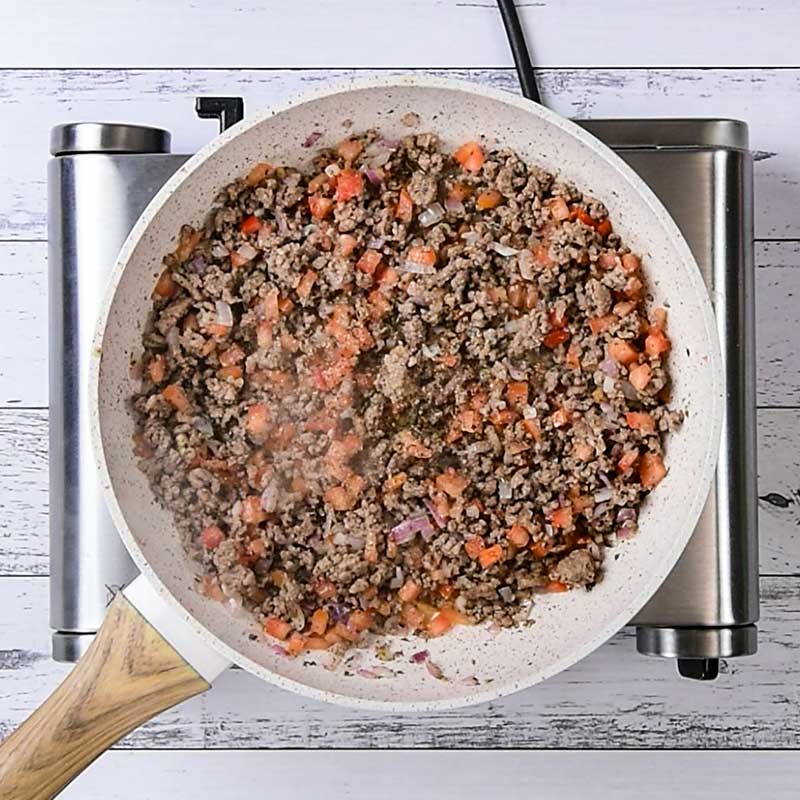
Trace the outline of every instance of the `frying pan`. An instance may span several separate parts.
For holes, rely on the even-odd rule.
[[[234,126],[185,163],[153,199],[122,248],[99,323],[91,388],[91,418],[97,464],[114,522],[142,574],[116,598],[92,647],[60,688],[0,749],[0,782],[7,798],[48,798],[114,741],[159,711],[206,689],[221,671],[234,662],[273,684],[315,699],[392,712],[446,709],[487,701],[530,686],[570,666],[604,642],[635,615],[668,575],[691,535],[708,492],[719,443],[724,385],[711,302],[695,261],[672,219],[644,182],[609,149],[573,123],[526,99],[466,83],[410,77],[353,82],[308,96]],[[254,621],[196,592],[197,565],[185,554],[168,512],[157,504],[132,451],[133,420],[125,402],[134,389],[128,367],[141,348],[141,334],[164,253],[173,251],[181,224],[201,225],[219,189],[262,160],[308,167],[312,152],[301,145],[312,130],[325,132],[319,145],[333,144],[344,136],[343,121],[351,120],[353,132],[375,127],[390,139],[410,132],[401,119],[410,111],[420,116],[419,130],[436,130],[447,149],[482,135],[488,147],[501,143],[604,201],[621,237],[642,257],[655,304],[669,306],[672,347],[673,406],[686,412],[685,423],[667,442],[668,475],[641,510],[639,536],[621,545],[604,578],[590,593],[577,591],[537,599],[534,625],[493,634],[484,626],[460,627],[441,639],[393,642],[406,655],[426,647],[447,680],[437,679],[404,657],[396,677],[377,680],[359,676],[355,667],[326,669],[326,657],[286,659],[267,646]],[[374,656],[366,650],[356,655],[363,666],[375,665]]]

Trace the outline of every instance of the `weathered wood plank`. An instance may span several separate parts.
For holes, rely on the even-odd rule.
[[[379,752],[361,751],[202,752],[190,751],[148,752],[115,751],[104,756],[60,795],[65,800],[130,800],[133,785],[138,797],[208,797],[211,786],[215,800],[239,800],[247,796],[262,797],[267,785],[270,796],[290,797],[294,800],[317,800],[321,797],[345,797],[349,800],[374,800],[377,776],[379,776],[381,800],[452,798],[475,800],[500,796],[509,800],[526,800],[532,797],[578,800],[633,796],[645,790],[648,800],[671,800],[677,796],[721,800],[753,796],[781,800],[795,798],[800,762],[793,752],[601,752],[595,751],[511,752],[439,751]]]
[[[429,66],[471,66],[510,65],[510,55],[494,0],[405,0],[349,0],[323,4],[278,2],[251,3],[244,8],[235,0],[200,5],[187,0],[165,3],[154,0],[138,0],[134,13],[128,3],[107,4],[100,15],[91,0],[63,4],[49,0],[35,0],[21,14],[14,3],[2,4],[0,27],[6,33],[0,66],[206,66],[279,67],[288,65],[349,66],[400,67],[416,63]],[[800,14],[793,0],[750,1],[707,0],[701,6],[688,0],[670,0],[668,13],[658,4],[610,0],[602,4],[587,4],[577,0],[544,0],[517,3],[537,63],[546,66],[579,65],[622,66],[691,65],[797,65],[797,52],[793,35],[800,25]],[[36,19],[36,36],[31,36],[29,25]]]
[[[270,106],[298,93],[355,74],[354,70],[20,70],[0,72],[0,113],[9,119],[19,114],[24,97],[25,124],[3,126],[0,130],[0,197],[7,198],[0,208],[0,239],[35,239],[46,237],[45,170],[49,129],[58,122],[93,119],[139,122],[163,126],[173,131],[174,152],[193,152],[214,134],[213,123],[195,119],[192,98],[199,94],[242,94],[249,112]],[[756,233],[759,238],[800,238],[800,221],[794,211],[800,201],[800,143],[794,133],[800,123],[800,109],[795,101],[800,91],[800,69],[570,69],[541,71],[542,100],[560,113],[577,117],[718,116],[742,118],[750,123],[752,148],[756,151]],[[515,73],[511,69],[421,70],[421,72],[449,75],[519,92]],[[625,48],[609,47],[598,33],[595,37],[617,62]],[[226,57],[230,57],[229,41],[223,36],[214,36],[225,43]],[[644,37],[649,47],[662,37]],[[257,25],[247,25],[243,29],[262,32]],[[109,17],[95,14],[97,25]],[[375,74],[374,70],[358,70],[359,75]],[[272,48],[258,47],[259,57]],[[237,36],[237,53],[245,52]],[[637,15],[650,6],[637,5]],[[774,109],[781,108],[780,120],[775,116]],[[621,18],[608,17],[616,26]],[[581,19],[589,7],[584,4]]]
[[[43,407],[47,405],[47,354],[46,245],[36,242],[0,242],[0,322],[4,329],[15,333],[0,342],[0,406],[21,405],[27,407]],[[759,405],[788,406],[800,405],[800,359],[797,355],[796,330],[800,325],[800,242],[759,242],[756,246],[756,298],[758,371],[757,381]]]
[[[307,700],[264,684],[241,670],[226,672],[208,694],[191,700],[133,733],[120,746],[126,748],[368,747],[373,748],[433,747],[448,748],[558,748],[601,749],[654,747],[695,748],[796,748],[800,735],[800,709],[798,705],[800,620],[797,604],[799,578],[762,578],[762,616],[759,654],[750,658],[727,661],[717,682],[702,684],[679,679],[673,663],[636,655],[632,633],[626,630],[579,664],[542,685],[494,703],[449,712],[408,715],[364,713]],[[0,583],[0,676],[0,738],[32,711],[68,670],[48,660],[46,605],[47,581],[42,578],[1,578]]]

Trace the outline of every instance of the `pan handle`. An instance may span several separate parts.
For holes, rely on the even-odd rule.
[[[211,680],[229,664],[194,632],[140,576],[125,590],[131,599],[119,592],[110,606],[105,619],[88,651],[58,688],[25,722],[0,745],[0,784],[4,800],[45,800],[53,797],[96,758],[120,738],[160,712],[209,688]]]

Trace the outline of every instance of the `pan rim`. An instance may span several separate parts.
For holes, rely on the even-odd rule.
[[[518,95],[459,79],[411,76],[386,76],[336,81],[312,91],[293,96],[228,129],[199,150],[178,169],[152,199],[126,238],[112,271],[95,330],[89,386],[91,440],[102,489],[113,521],[135,564],[165,602],[209,645],[233,662],[266,681],[303,696],[351,708],[389,712],[415,712],[456,709],[504,697],[537,684],[576,664],[613,636],[641,610],[670,573],[690,539],[706,500],[717,462],[724,410],[724,376],[714,314],[708,292],[696,261],[676,223],[644,180],[606,145],[571,120]],[[461,92],[509,104],[538,117],[580,141],[597,157],[609,163],[637,192],[663,226],[684,263],[692,294],[702,296],[702,321],[709,345],[709,365],[713,395],[709,402],[712,412],[707,429],[707,444],[692,498],[684,500],[687,520],[692,522],[675,539],[668,556],[655,564],[646,581],[641,581],[632,598],[602,627],[566,655],[526,677],[448,698],[433,700],[375,700],[317,688],[283,676],[254,661],[220,639],[189,612],[157,575],[129,528],[115,494],[108,469],[101,434],[99,396],[102,346],[106,327],[121,276],[136,246],[167,198],[172,195],[188,175],[241,134],[277,114],[318,99],[342,93],[373,89],[409,88],[438,89]]]

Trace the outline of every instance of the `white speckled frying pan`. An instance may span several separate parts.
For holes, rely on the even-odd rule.
[[[415,78],[361,81],[321,92],[256,116],[224,133],[179,169],[149,205],[122,248],[98,331],[92,414],[98,465],[114,520],[142,575],[115,602],[99,638],[63,688],[4,745],[5,766],[0,763],[0,785],[24,781],[36,759],[38,784],[57,787],[121,735],[160,710],[204,689],[232,662],[277,685],[314,698],[363,708],[402,711],[444,709],[485,701],[528,687],[574,664],[624,626],[651,597],[676,562],[691,535],[709,489],[718,448],[724,387],[712,309],[699,269],[672,219],[642,180],[610,150],[573,123],[525,99],[468,84]],[[157,505],[132,451],[133,420],[125,404],[133,389],[129,376],[130,357],[137,353],[163,255],[173,250],[181,223],[201,224],[218,190],[260,160],[306,166],[311,152],[301,146],[311,130],[326,131],[320,145],[336,143],[344,135],[343,120],[352,119],[354,132],[377,126],[388,139],[409,133],[400,119],[411,110],[422,118],[418,129],[437,131],[449,149],[482,135],[489,147],[501,142],[605,202],[616,229],[642,260],[656,304],[669,305],[674,405],[687,411],[685,423],[667,442],[668,476],[643,506],[638,537],[622,544],[603,581],[592,591],[543,596],[536,604],[534,625],[490,635],[485,626],[461,627],[439,640],[399,642],[398,648],[409,654],[425,646],[449,680],[438,680],[403,658],[396,677],[376,680],[325,668],[307,658],[290,659],[274,654],[249,618],[233,616],[226,607],[201,596],[195,589],[198,567],[186,556],[168,514]],[[367,650],[359,656],[366,667],[376,662]],[[45,797],[28,791],[11,797]],[[477,686],[462,680],[476,675]]]

